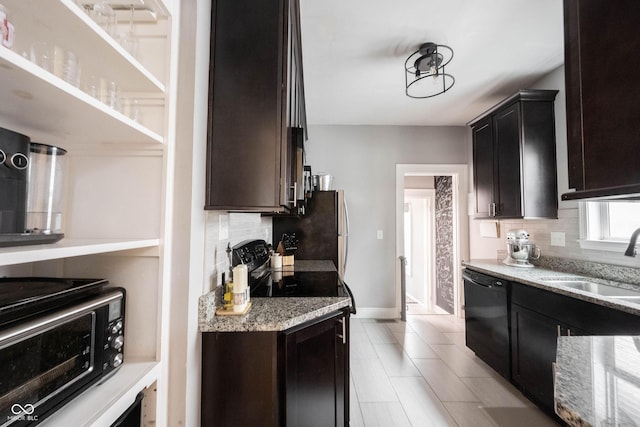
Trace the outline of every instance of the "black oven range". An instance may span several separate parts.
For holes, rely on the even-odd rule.
[[[86,389],[115,372],[123,364],[125,293],[123,288],[109,287],[106,280],[98,279],[20,278],[1,278],[0,283],[0,427],[35,425],[52,414]]]
[[[351,313],[355,315],[355,300],[351,291],[348,286],[341,278],[332,261],[321,260],[317,261],[296,261],[294,266],[286,266],[279,270],[273,270],[269,267],[270,247],[264,240],[248,240],[235,245],[232,249],[231,265],[235,266],[242,263],[247,265],[249,275],[250,297],[349,297],[351,301]]]

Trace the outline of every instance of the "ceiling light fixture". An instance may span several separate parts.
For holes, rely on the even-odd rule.
[[[429,42],[421,45],[418,50],[410,55],[405,62],[405,72],[406,96],[413,98],[429,98],[443,93],[449,90],[455,84],[455,79],[452,75],[445,72],[445,66],[448,65],[453,57],[453,50],[447,46]]]

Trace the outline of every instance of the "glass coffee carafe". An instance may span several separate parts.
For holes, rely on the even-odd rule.
[[[26,232],[33,234],[62,234],[62,227],[64,196],[64,167],[66,150],[50,145],[32,142],[30,149],[30,161],[28,175],[27,210],[26,221]]]

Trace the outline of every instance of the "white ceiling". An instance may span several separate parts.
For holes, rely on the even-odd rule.
[[[308,123],[313,124],[423,125],[463,125],[517,90],[528,87],[542,76],[563,63],[562,0],[300,0],[305,91]],[[425,41],[451,46],[455,53],[446,70],[455,77],[456,83],[450,91],[429,99],[412,99],[405,95],[404,61]]]

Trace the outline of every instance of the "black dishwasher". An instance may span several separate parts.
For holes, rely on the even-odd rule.
[[[465,299],[465,328],[466,344],[480,358],[504,377],[510,380],[510,355],[509,332],[508,295],[509,282],[471,270],[467,268],[463,272]]]

